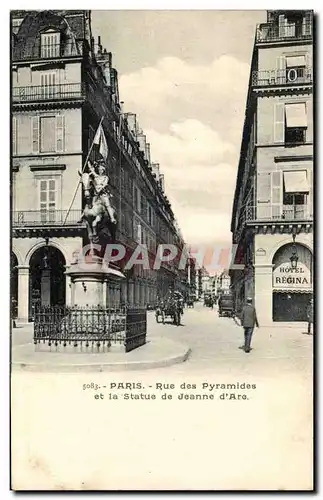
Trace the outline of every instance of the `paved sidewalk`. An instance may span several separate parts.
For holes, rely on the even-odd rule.
[[[62,352],[62,346],[58,347],[41,344],[35,346],[33,342],[33,324],[12,329],[12,368],[21,370],[50,372],[54,371],[65,372],[96,371],[114,371],[133,370],[164,367],[186,361],[190,353],[189,346],[169,338],[147,335],[147,344],[128,353],[124,353],[123,346],[113,346],[110,352],[101,353],[93,352],[74,352],[73,347],[67,346],[66,352]]]

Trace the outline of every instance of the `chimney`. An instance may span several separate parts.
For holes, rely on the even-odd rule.
[[[148,162],[150,166],[151,161],[150,152],[150,144],[148,143],[147,142],[145,148],[146,159]]]
[[[132,113],[128,113],[126,114],[127,118],[128,128],[134,136],[136,139],[136,131],[137,127],[136,122],[136,114]]]
[[[146,136],[143,134],[138,134],[137,137],[138,143],[139,141],[139,146],[140,150],[144,153],[146,159]]]

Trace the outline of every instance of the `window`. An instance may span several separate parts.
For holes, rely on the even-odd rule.
[[[53,222],[55,221],[57,205],[57,180],[48,178],[49,179],[39,179],[39,194],[41,218],[41,222]]]
[[[279,36],[283,38],[300,37],[303,33],[304,28],[303,27],[303,17],[302,13],[289,13],[286,15],[279,15]]]
[[[64,115],[59,115],[55,116],[36,116],[32,118],[32,152],[36,153],[43,152],[41,153],[63,152],[65,148],[64,140],[65,124]]]
[[[56,32],[48,32],[46,33],[41,35],[41,57],[44,58],[48,58],[59,57],[60,53],[60,33]]]
[[[300,56],[286,56],[286,81],[289,83],[304,81],[307,75],[306,68],[306,59],[304,55]]]
[[[56,121],[55,117],[47,116],[49,117],[40,117],[40,151],[45,153],[50,152],[56,152],[55,135]]]
[[[307,175],[307,170],[300,170],[296,171],[283,171],[284,182],[283,205],[284,203],[283,212],[283,217],[287,219],[302,219],[306,218],[307,206],[307,195],[309,192],[309,187]]]
[[[306,140],[307,116],[306,111],[306,107],[305,103],[294,103],[290,104],[286,104],[285,107],[285,144],[304,143]]]
[[[301,144],[306,141],[307,119],[307,113],[306,104],[297,102],[293,103],[284,103],[280,102],[275,104],[274,131],[274,142],[281,142],[290,145]]]
[[[41,73],[40,75],[41,87],[41,95],[42,99],[49,99],[54,98],[56,93],[58,89],[56,85],[56,73],[54,72],[47,72],[45,73]]]
[[[296,127],[298,128],[286,128],[285,133],[285,143],[294,145],[296,143],[304,143],[306,140],[306,130],[303,128]]]

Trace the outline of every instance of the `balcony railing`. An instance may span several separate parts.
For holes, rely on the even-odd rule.
[[[259,204],[258,206],[251,206],[246,208],[245,217],[245,221],[254,221],[258,222],[265,221],[292,221],[296,221],[301,220],[305,221],[313,219],[313,211],[311,206],[307,205],[263,205]]]
[[[14,62],[26,60],[41,59],[56,59],[77,56],[82,56],[84,53],[84,46],[83,41],[62,43],[58,44],[41,44],[39,40],[38,45],[31,47],[15,45],[13,48],[12,59]]]
[[[13,87],[12,92],[12,99],[13,103],[21,103],[37,101],[65,100],[72,99],[80,99],[85,97],[85,87],[80,83],[74,83],[72,84],[65,84],[42,86]]]
[[[252,76],[252,84],[254,87],[259,86],[274,86],[298,84],[308,84],[313,82],[312,73],[312,68],[306,67],[308,68],[288,68],[285,70],[273,70],[253,71]]]
[[[63,226],[63,224],[68,225],[78,225],[82,228],[82,224],[77,224],[81,217],[81,210],[69,210],[69,214],[67,210],[61,210],[45,211],[39,210],[37,211],[14,211],[12,215],[12,223],[13,227],[23,227],[46,226]],[[66,223],[65,220],[66,216],[67,216]]]
[[[257,26],[256,37],[256,41],[259,43],[263,43],[275,41],[280,41],[303,40],[307,40],[312,38],[313,31],[312,28],[312,21],[306,21],[308,22],[298,24],[294,23],[279,25],[280,24],[264,23]]]

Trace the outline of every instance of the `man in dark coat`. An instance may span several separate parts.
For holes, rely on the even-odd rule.
[[[313,322],[313,299],[311,299],[309,304],[307,308],[307,312],[308,326],[308,330],[307,332],[310,336],[311,334],[311,326]]]
[[[241,317],[241,325],[244,329],[244,337],[245,341],[243,346],[241,346],[241,349],[244,349],[245,352],[248,353],[250,352],[250,347],[253,331],[255,326],[259,327],[255,308],[252,303],[252,299],[248,297],[246,303],[242,310]]]

